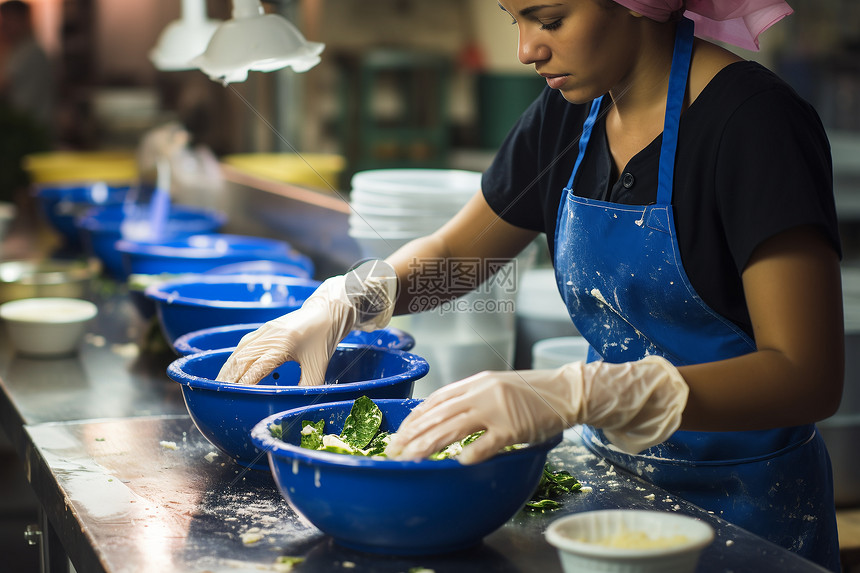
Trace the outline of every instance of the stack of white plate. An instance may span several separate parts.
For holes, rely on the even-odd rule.
[[[349,233],[361,247],[365,256],[384,258],[407,242],[434,232],[452,218],[473,195],[480,190],[481,176],[479,172],[439,169],[381,169],[358,172],[352,178],[350,199],[352,210],[349,220]]]
[[[385,258],[409,241],[432,233],[449,221],[481,188],[481,172],[440,169],[384,169],[357,172],[351,180],[351,211],[349,235],[357,241],[366,257]],[[428,360],[431,366],[430,373],[416,383],[413,395],[419,398],[446,384],[485,370],[507,370],[512,363],[514,342],[514,291],[493,281],[489,281],[478,289],[458,299],[456,306],[445,306],[411,315],[395,317],[391,324],[407,331],[415,337],[416,345],[412,351]]]

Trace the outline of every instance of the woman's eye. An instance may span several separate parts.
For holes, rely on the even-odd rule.
[[[541,30],[554,30],[560,27],[562,22],[561,18],[555,20],[547,22],[541,22]]]

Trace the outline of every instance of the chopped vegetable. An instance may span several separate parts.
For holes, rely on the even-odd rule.
[[[438,460],[454,458],[461,453],[464,447],[478,439],[481,435],[485,434],[485,430],[481,430],[471,434],[460,440],[449,445],[438,452],[430,455],[429,459],[434,460]]]
[[[301,564],[305,559],[304,557],[288,556],[280,556],[275,559],[274,570],[283,573],[293,571],[296,566]]]
[[[270,424],[268,429],[272,437],[278,439],[282,439],[283,429],[280,424]]]
[[[357,449],[364,449],[373,439],[379,431],[382,420],[382,413],[378,406],[367,396],[361,396],[355,400],[350,412],[346,419],[340,436],[342,440]]]
[[[320,449],[322,446],[322,438],[324,426],[324,420],[320,420],[315,423],[306,420],[302,421],[301,440],[300,447],[311,449]]]
[[[385,448],[387,447],[390,435],[388,432],[380,431],[370,442],[367,447],[367,455],[372,456],[385,456]]]
[[[324,420],[316,421],[302,420],[301,447],[321,451],[344,454],[380,457],[386,457],[385,449],[392,434],[380,430],[383,415],[378,406],[366,395],[355,400],[340,435],[324,434]],[[485,431],[481,430],[451,444],[427,458],[431,460],[453,459],[460,454],[464,447],[478,439]],[[271,424],[269,428],[273,437],[282,439],[282,427]],[[503,448],[503,451],[524,447],[524,443]]]
[[[564,470],[553,471],[549,463],[546,463],[539,484],[530,501],[527,502],[524,509],[528,511],[545,511],[557,509],[561,504],[557,500],[565,494],[580,490],[582,487],[579,481],[568,472]]]
[[[255,527],[247,530],[247,531],[240,534],[240,539],[244,545],[251,545],[261,541],[264,537],[260,529]]]

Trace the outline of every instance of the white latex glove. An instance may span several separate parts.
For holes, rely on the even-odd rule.
[[[191,136],[178,122],[170,122],[154,128],[145,133],[142,138],[137,150],[137,159],[138,167],[141,173],[147,173],[155,169],[159,161],[165,159],[169,160],[187,146]]]
[[[465,447],[457,459],[464,464],[473,464],[491,457],[504,447],[512,444],[541,441],[577,424],[588,424],[603,429],[610,441],[621,450],[636,453],[664,441],[679,427],[690,389],[675,367],[664,358],[652,356],[638,361],[619,364],[574,362],[554,370],[532,370],[505,372],[483,372],[435,391],[409,414],[391,440],[386,450],[387,455],[395,459],[421,459],[478,430],[487,430],[482,437]]]
[[[222,367],[217,377],[218,381],[253,385],[284,362],[292,360],[299,362],[301,369],[300,386],[323,384],[327,366],[337,344],[353,329],[369,331],[385,327],[393,314],[397,280],[392,268],[382,261],[370,261],[345,274],[327,279],[297,310],[270,321],[242,338],[234,351]]]

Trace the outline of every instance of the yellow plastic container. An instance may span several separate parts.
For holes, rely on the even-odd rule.
[[[104,182],[109,183],[129,183],[135,181],[139,175],[134,151],[83,151],[79,152],[61,151],[26,155],[23,161],[23,167],[29,173],[33,184]]]
[[[335,154],[293,153],[256,153],[254,154],[237,154],[225,156],[222,160],[225,164],[230,165],[247,174],[278,181],[328,191],[341,189],[339,178],[345,167],[345,160],[343,156]]]

